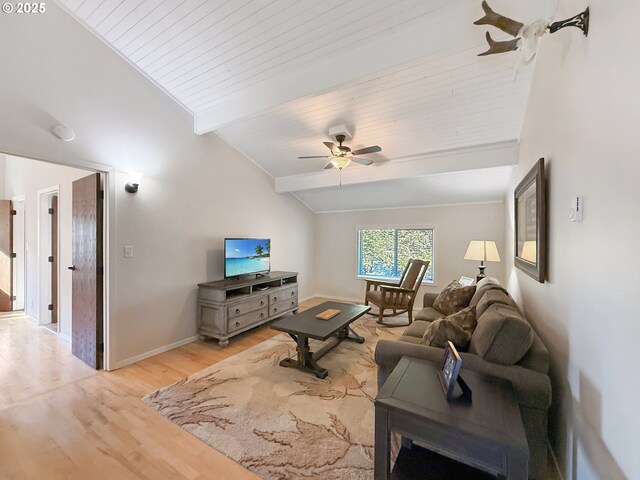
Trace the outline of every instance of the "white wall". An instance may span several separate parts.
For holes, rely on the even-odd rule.
[[[423,287],[423,291],[439,291],[451,281],[463,275],[475,278],[478,272],[478,262],[463,259],[470,240],[496,240],[500,256],[504,253],[503,243],[504,233],[504,203],[431,207],[318,214],[316,225],[316,286],[319,294],[348,299],[364,299],[365,281],[356,278],[357,260],[356,229],[361,226],[434,226],[434,267],[434,284]],[[500,264],[488,262],[486,274],[502,279],[504,269]],[[416,303],[418,307],[422,305],[421,297]]]
[[[49,313],[38,308],[40,301],[38,285],[38,223],[39,209],[38,190],[59,185],[59,321],[60,332],[64,339],[70,339],[71,329],[71,273],[66,267],[72,264],[71,255],[71,182],[91,173],[87,171],[6,155],[6,193],[9,198],[22,194],[26,195],[25,207],[26,273],[27,283],[25,313],[38,321],[41,314],[48,319]]]
[[[5,157],[4,155],[0,153],[0,200],[4,200],[9,198],[6,197],[5,188],[5,175],[6,177],[5,168]]]
[[[8,66],[0,77],[0,151],[77,166],[99,164],[117,169],[110,208],[116,212],[111,226],[110,271],[111,333],[109,351],[112,366],[120,365],[148,352],[192,338],[196,333],[196,284],[222,277],[222,239],[226,236],[257,236],[273,238],[273,269],[300,271],[300,297],[310,296],[315,290],[312,279],[314,214],[291,196],[274,194],[272,180],[238,152],[214,135],[194,136],[192,118],[150,82],[54,4],[49,1],[46,14],[29,16],[0,15],[0,65]],[[138,169],[145,174],[136,196],[123,192],[127,177],[120,172]],[[76,140],[64,144],[49,132],[60,121],[75,129]],[[134,245],[135,257],[123,259],[123,246]]]
[[[505,263],[509,289],[514,293],[550,351],[552,359],[553,404],[550,417],[549,436],[563,476],[568,479],[640,479],[640,417],[638,410],[640,387],[638,343],[640,336],[637,305],[640,288],[640,267],[634,254],[640,242],[640,225],[638,219],[640,164],[640,89],[640,57],[632,51],[640,40],[640,2],[591,0],[591,24],[588,39],[575,29],[567,29],[544,37],[537,63],[531,95],[522,134],[519,167],[515,170],[507,196],[505,244],[509,247],[508,259],[513,256],[513,189],[539,157],[547,157],[549,281],[541,285],[513,267],[513,261]],[[584,194],[584,222],[574,224],[568,220],[574,194]],[[585,8],[584,1],[566,0],[555,18],[569,17]]]

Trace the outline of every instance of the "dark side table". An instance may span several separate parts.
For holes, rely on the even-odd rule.
[[[431,362],[408,357],[403,357],[380,390],[375,401],[375,480],[386,480],[390,478],[390,433],[394,431],[402,435],[405,448],[415,441],[429,450],[503,479],[514,480],[527,480],[529,452],[520,414],[511,383],[503,379],[483,375],[462,369],[460,374],[473,392],[473,401],[457,400],[448,402],[444,396],[437,375],[439,366]]]

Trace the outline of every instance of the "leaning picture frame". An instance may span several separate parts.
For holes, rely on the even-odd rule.
[[[454,389],[457,382],[462,362],[462,360],[454,345],[451,341],[448,341],[445,348],[442,365],[438,373],[438,377],[446,399],[451,400],[453,396]]]
[[[540,158],[514,190],[514,265],[531,277],[543,284],[546,279],[546,195],[544,158]]]

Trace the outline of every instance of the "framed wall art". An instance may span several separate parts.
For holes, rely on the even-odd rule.
[[[514,193],[515,236],[514,262],[515,266],[542,284],[546,279],[546,196],[544,162],[544,158],[541,158],[516,187]]]

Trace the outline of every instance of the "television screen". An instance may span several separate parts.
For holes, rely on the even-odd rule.
[[[270,271],[270,239],[229,238],[225,239],[225,278],[261,273],[265,273]]]

